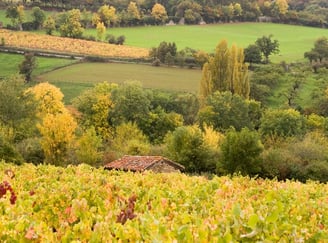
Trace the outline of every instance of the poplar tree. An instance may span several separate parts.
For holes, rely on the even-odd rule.
[[[216,91],[229,91],[233,94],[237,94],[247,99],[249,98],[250,87],[249,84],[248,66],[244,62],[244,52],[242,48],[238,48],[235,44],[229,49],[228,45],[226,40],[222,40],[216,47],[216,51],[214,56],[210,58],[208,62],[204,64],[202,71],[202,77],[200,87],[200,95],[202,100]]]

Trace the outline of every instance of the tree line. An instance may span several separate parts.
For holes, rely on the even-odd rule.
[[[269,1],[247,0],[232,1],[228,0],[213,0],[209,1],[191,0],[155,1],[151,0],[143,1],[139,0],[135,1],[104,1],[98,0],[76,1],[72,0],[68,1],[55,1],[42,0],[28,2],[24,1],[17,5],[13,5],[5,1],[0,1],[0,5],[7,9],[10,16],[17,18],[18,22],[23,20],[16,13],[21,11],[23,7],[39,7],[45,10],[67,11],[77,9],[83,12],[82,25],[87,26],[96,25],[96,17],[107,26],[161,25],[172,21],[176,24],[180,22],[186,24],[213,23],[243,21],[265,21],[305,25],[319,27],[327,27],[328,17],[327,5],[324,0],[311,0],[306,2],[297,0],[286,1],[286,0]],[[14,11],[16,7],[18,11]],[[107,18],[110,14],[110,19]]]

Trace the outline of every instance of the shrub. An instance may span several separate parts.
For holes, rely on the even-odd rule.
[[[300,162],[297,157],[296,159],[293,155],[288,149],[282,148],[271,148],[263,152],[262,156],[261,173],[260,175],[265,178],[269,178],[271,179],[276,178],[279,180],[291,179],[292,167],[295,165],[300,164]]]
[[[125,36],[123,35],[117,37],[117,39],[114,35],[110,34],[106,36],[106,40],[107,39],[109,44],[123,45],[125,41]]]
[[[106,40],[107,39],[109,44],[116,44],[116,39],[114,35],[110,34],[106,36]]]
[[[77,147],[76,154],[77,158],[80,163],[86,163],[93,166],[97,165],[101,161],[103,154],[100,150],[102,145],[102,140],[98,135],[97,137],[96,131],[94,127],[91,127],[83,133],[83,135],[78,139],[77,143]]]
[[[183,126],[178,128],[173,132],[168,134],[168,135],[165,139],[166,148],[165,153],[169,158],[181,164],[185,167],[186,172],[196,173],[205,172],[214,172],[215,170],[216,161],[217,156],[214,156],[214,152],[208,144],[204,140],[203,135],[200,129],[196,126]]]
[[[123,35],[119,36],[118,36],[116,40],[116,44],[119,45],[123,45],[125,41],[125,36]]]
[[[107,62],[107,59],[103,57],[95,56],[86,56],[84,59],[85,61],[90,62]]]
[[[22,157],[16,149],[13,144],[10,143],[1,136],[0,137],[0,160],[4,160],[7,162],[12,162],[16,164],[20,164],[23,163],[23,159]]]
[[[278,136],[287,137],[302,135],[305,131],[304,127],[305,121],[304,117],[297,111],[292,109],[283,110],[279,109],[276,110],[272,109],[268,109],[263,115],[261,119],[260,131],[263,136],[270,136],[274,135]]]
[[[244,175],[255,175],[260,172],[260,168],[261,160],[260,155],[263,150],[263,146],[260,140],[257,132],[251,131],[247,128],[243,128],[239,133],[233,129],[226,133],[226,137],[223,142],[221,146],[221,158],[220,163],[223,169],[227,172],[232,174],[235,173],[240,173]]]
[[[24,31],[29,31],[36,30],[38,28],[38,24],[34,22],[24,22],[23,24],[22,22],[22,27]]]
[[[314,180],[319,181],[324,183],[328,182],[328,176],[327,178],[328,172],[328,162],[326,161],[312,161],[304,167],[300,166],[294,166],[292,169],[291,174],[292,178],[305,182],[308,180]]]
[[[156,67],[160,66],[161,62],[157,57],[152,63],[152,66],[156,66]]]
[[[291,179],[296,179],[301,181],[305,181],[309,179],[315,180],[324,181],[324,175],[328,177],[328,171],[326,170],[328,163],[328,159],[327,138],[318,133],[309,133],[301,140],[294,138],[287,139],[283,142],[277,143],[275,147],[270,148],[263,153],[262,174],[260,176],[272,178],[276,177],[280,180]],[[323,168],[321,172],[319,168]]]
[[[22,156],[26,162],[35,164],[39,164],[43,163],[44,159],[44,155],[39,138],[29,138],[22,141],[16,146],[17,148],[17,150]]]
[[[96,40],[95,36],[91,35],[87,35],[89,36],[84,36],[79,39],[82,39],[90,41],[96,41]]]

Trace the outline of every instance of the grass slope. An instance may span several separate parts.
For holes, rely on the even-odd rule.
[[[267,23],[237,23],[233,24],[197,25],[191,26],[187,25],[183,26],[178,25],[174,26],[155,26],[127,28],[111,28],[107,30],[108,34],[112,34],[116,36],[125,35],[126,39],[126,44],[132,46],[151,48],[157,46],[162,41],[175,42],[180,50],[187,46],[196,49],[201,49],[212,53],[219,41],[223,39],[227,39],[230,45],[234,43],[241,47],[246,47],[250,44],[254,43],[256,39],[265,35],[273,34],[273,38],[278,40],[280,44],[280,53],[271,57],[272,61],[279,62],[283,60],[289,62],[303,59],[303,54],[312,48],[314,41],[319,37],[324,36],[328,36],[328,29],[324,29],[308,27],[290,25]],[[97,34],[94,29],[86,30],[86,34]]]
[[[163,67],[154,67],[149,65],[133,64],[107,63],[82,63],[59,69],[42,75],[38,77],[39,81],[48,81],[61,88],[65,96],[65,102],[68,102],[86,88],[91,87],[96,83],[105,81],[119,83],[130,80],[137,80],[142,82],[144,88],[152,88],[156,89],[180,91],[197,92],[199,87],[199,82],[201,78],[201,71],[197,70]]]
[[[13,75],[19,72],[19,68],[18,67],[24,58],[23,55],[15,54],[0,53],[0,77],[7,77],[11,75]],[[37,66],[34,72],[33,71],[33,75],[39,75],[39,74],[53,70],[57,68],[69,65],[75,62],[74,60],[65,59],[53,58],[40,57],[36,57],[37,62]]]

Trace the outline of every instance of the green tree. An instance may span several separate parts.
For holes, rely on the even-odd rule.
[[[178,114],[173,112],[168,112],[170,113],[165,112],[163,108],[159,107],[157,107],[157,108],[149,112],[148,117],[143,120],[140,124],[140,127],[143,132],[149,139],[151,143],[158,144],[162,143],[165,137],[168,132],[173,131],[178,127],[183,125],[183,120],[182,116]]]
[[[170,56],[171,58],[176,56],[177,52],[177,48],[175,43],[173,41],[172,43],[163,41],[164,42],[161,42],[157,48],[155,47],[152,48],[150,52],[150,57],[152,57],[154,59],[158,59],[163,63],[165,63],[167,56]]]
[[[8,134],[5,136],[14,141],[18,141],[23,139],[29,136],[34,133],[35,128],[36,116],[36,102],[33,95],[27,92],[26,91],[26,87],[22,78],[18,76],[14,76],[12,77],[6,78],[0,81],[0,126],[4,132]]]
[[[301,135],[306,131],[304,129],[305,121],[304,117],[297,111],[292,109],[283,110],[279,109],[267,109],[264,113],[261,119],[260,128],[260,133],[264,136],[276,136],[287,137]]]
[[[249,97],[250,88],[249,83],[248,67],[244,62],[244,56],[243,49],[237,48],[234,44],[231,49],[228,48],[227,41],[223,40],[217,45],[216,50],[214,57],[211,57],[208,62],[204,64],[202,72],[202,77],[200,85],[200,96],[203,101],[208,95],[213,93],[216,91],[229,91],[233,94],[237,94],[245,98]]]
[[[131,122],[126,122],[128,123],[123,123],[116,127],[114,139],[112,140],[111,144],[112,149],[116,152],[118,157],[125,155],[145,155],[149,154],[150,150],[150,145],[146,136],[142,132],[136,124]]]
[[[83,9],[83,11],[81,13],[81,23],[83,27],[84,28],[85,28],[89,27],[92,22],[92,15],[91,11],[86,10],[88,9]]]
[[[33,7],[32,10],[33,23],[36,25],[37,29],[40,29],[43,25],[43,24],[46,19],[46,17],[45,12],[38,7]]]
[[[77,147],[76,152],[77,158],[80,163],[86,163],[93,166],[98,165],[101,161],[103,154],[103,152],[101,152],[102,143],[102,139],[99,137],[97,135],[94,127],[89,127],[91,128],[87,129],[77,141]]]
[[[262,56],[261,55],[261,51],[259,47],[260,46],[254,45],[256,44],[252,44],[250,45],[244,49],[245,59],[244,61],[250,63],[250,66],[253,63],[261,63]]]
[[[310,61],[310,62],[318,60],[319,60],[321,63],[324,58],[328,59],[328,38],[326,37],[322,37],[320,38],[319,38],[315,41],[314,46],[311,50],[312,51],[306,52],[304,53],[304,57],[309,59]]]
[[[68,11],[66,15],[62,16],[64,17],[63,24],[59,26],[61,27],[59,29],[61,36],[65,37],[78,38],[82,36],[84,29],[81,24],[81,14],[80,10],[76,9],[71,9],[73,10]]]
[[[97,135],[101,137],[105,141],[112,137],[112,130],[108,122],[108,112],[112,109],[113,105],[111,95],[112,90],[117,88],[117,84],[111,84],[107,82],[103,82],[98,84],[93,88],[86,91],[73,100],[73,104],[81,114],[79,118],[79,122],[85,130],[89,129],[90,127],[94,127]]]
[[[219,169],[222,169],[231,174],[236,173],[240,173],[244,175],[257,175],[260,171],[261,160],[260,155],[263,150],[263,146],[260,140],[257,132],[251,131],[247,128],[243,128],[240,132],[236,132],[235,130],[231,130],[226,133],[226,136],[221,146],[221,158],[219,166]]]
[[[14,145],[5,139],[5,138],[0,132],[0,161],[4,160],[4,161],[8,162],[12,162],[16,164],[21,164],[23,161],[23,159],[21,155],[17,150]]]
[[[269,57],[270,55],[279,53],[279,44],[278,40],[272,40],[273,35],[268,35],[270,36],[262,36],[262,37],[257,39],[255,43],[259,48],[260,48],[261,52],[265,58],[265,63],[269,63]]]
[[[179,2],[176,7],[176,17],[180,18],[184,18],[186,24],[195,24],[199,22],[201,18],[202,6],[196,2],[194,1],[185,0],[180,2]]]
[[[22,24],[24,20],[25,14],[24,10],[24,6],[22,5],[17,5],[19,6],[14,5],[10,5],[6,10],[6,18],[10,18],[12,25],[20,30],[22,30]]]
[[[196,126],[183,126],[178,128],[173,132],[168,134],[165,140],[166,150],[165,148],[165,153],[167,157],[185,166],[186,172],[198,173],[203,172],[214,172],[216,164],[215,157],[211,148],[204,140],[203,135],[200,129]]]
[[[127,82],[112,91],[111,97],[113,104],[113,108],[109,112],[109,121],[111,125],[116,126],[122,123],[131,122],[136,123],[138,126],[142,120],[147,118],[150,111],[151,97],[151,93],[143,89],[140,82]]]
[[[218,91],[208,97],[203,107],[199,111],[198,120],[202,128],[207,124],[214,127],[213,128],[217,130],[224,131],[231,127],[233,127],[238,131],[245,127],[252,129],[256,128],[260,118],[261,114],[260,103],[253,100],[248,100],[244,99],[240,96],[235,94],[234,95],[229,92],[218,92]]]
[[[179,114],[183,116],[183,120],[185,125],[191,125],[195,123],[197,115],[199,108],[199,102],[198,98],[196,94],[188,93],[180,93],[164,91],[154,90],[153,95],[151,102],[151,106],[155,109],[158,107],[162,108],[166,113],[171,113],[171,112]]]
[[[44,23],[43,24],[43,28],[47,31],[45,32],[49,35],[52,35],[53,31],[56,30],[56,25],[55,20],[52,16],[48,16]]]
[[[26,52],[24,55],[24,59],[20,65],[19,66],[19,73],[23,75],[24,75],[26,83],[31,81],[31,76],[33,71],[36,67],[37,66],[36,59],[34,55],[34,53],[30,52]]]

